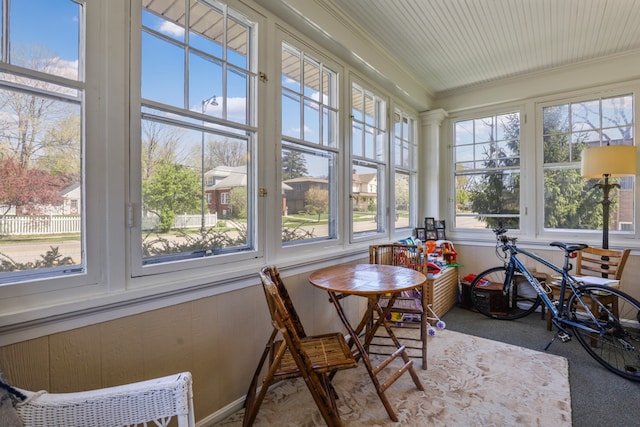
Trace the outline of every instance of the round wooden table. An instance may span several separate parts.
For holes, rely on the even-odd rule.
[[[406,348],[398,340],[385,318],[391,310],[394,302],[401,292],[421,286],[427,279],[425,275],[417,271],[404,267],[376,264],[344,264],[321,269],[312,273],[309,278],[310,284],[328,292],[331,301],[334,305],[340,318],[350,335],[349,346],[356,346],[355,356],[362,359],[379,396],[390,418],[394,421],[398,419],[385,394],[385,390],[405,372],[409,372],[416,386],[420,391],[424,389],[413,367],[413,362],[406,353]],[[368,348],[377,330],[380,326],[384,327],[397,349],[385,360],[374,367],[369,356]],[[369,302],[363,317],[358,326],[354,329],[348,320],[340,303],[340,299],[350,295],[354,295],[368,298]],[[392,361],[400,356],[404,363],[402,367],[388,377],[385,383],[380,383],[377,374]],[[391,299],[384,309],[379,304],[380,297],[385,294],[392,294]],[[363,343],[358,336],[367,327]],[[378,313],[378,317],[374,323],[374,313]]]
[[[427,279],[425,275],[417,271],[405,267],[377,264],[344,264],[321,269],[311,273],[309,280],[312,285],[330,292],[336,292],[362,296],[381,295],[387,293],[394,293],[412,289],[423,284]]]

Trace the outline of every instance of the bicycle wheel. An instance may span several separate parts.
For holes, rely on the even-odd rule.
[[[632,297],[617,289],[599,285],[582,285],[577,291],[585,305],[581,304],[577,294],[572,295],[568,302],[571,319],[580,324],[595,329],[603,328],[601,333],[592,333],[577,326],[573,326],[574,335],[590,355],[606,368],[616,374],[631,380],[640,381],[640,323],[638,318],[640,314],[640,303]],[[595,321],[587,313],[587,309],[594,313]]]
[[[514,273],[511,286],[508,295],[503,294],[507,275],[507,267],[502,266],[488,269],[477,275],[470,286],[470,298],[477,311],[489,317],[502,320],[512,320],[524,317],[535,311],[541,303],[541,299],[531,284],[518,272]]]

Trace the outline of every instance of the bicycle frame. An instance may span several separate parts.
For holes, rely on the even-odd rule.
[[[511,286],[513,275],[516,271],[521,273],[534,288],[553,317],[563,324],[578,327],[587,331],[600,334],[603,333],[603,328],[595,329],[589,327],[581,323],[574,322],[566,318],[561,317],[561,311],[565,304],[565,295],[567,287],[576,295],[578,300],[595,325],[599,325],[598,321],[583,301],[578,291],[579,283],[577,279],[569,274],[565,269],[568,264],[568,259],[565,259],[565,268],[561,268],[539,256],[526,250],[518,248],[514,244],[510,245],[503,245],[503,251],[509,252],[509,259],[507,263],[507,275],[505,283],[505,292],[508,292],[508,287]],[[560,293],[558,305],[554,304],[548,296],[540,283],[524,264],[517,257],[518,253],[524,255],[540,263],[561,275],[562,279],[560,287]]]

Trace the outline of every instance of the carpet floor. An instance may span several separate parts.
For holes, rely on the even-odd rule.
[[[436,335],[428,339],[428,370],[416,369],[426,391],[418,391],[407,372],[385,392],[400,419],[398,423],[391,421],[378,397],[362,363],[356,368],[339,372],[333,382],[339,396],[338,405],[344,426],[570,426],[572,418],[567,358],[444,329],[437,331]],[[271,388],[267,394],[258,414],[255,426],[321,426],[325,424],[303,381],[298,379],[286,381]],[[219,426],[238,426],[242,424],[243,409],[220,422]],[[416,331],[402,329],[412,334]],[[420,365],[416,359],[414,365]]]

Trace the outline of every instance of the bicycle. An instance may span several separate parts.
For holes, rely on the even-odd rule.
[[[493,319],[510,320],[522,318],[536,311],[542,303],[548,310],[557,332],[545,348],[546,351],[556,339],[566,343],[574,336],[588,353],[606,369],[629,380],[640,381],[640,302],[619,289],[599,284],[586,284],[568,273],[573,267],[570,261],[577,256],[577,252],[589,246],[581,243],[551,242],[551,246],[564,250],[564,263],[562,268],[527,250],[517,247],[515,237],[508,237],[504,228],[500,226],[493,230],[496,235],[496,254],[504,261],[504,265],[487,269],[476,276],[470,284],[470,298],[477,311]],[[559,297],[554,301],[550,298],[551,290],[548,283],[539,281],[517,256],[529,257],[555,272],[559,287]]]

